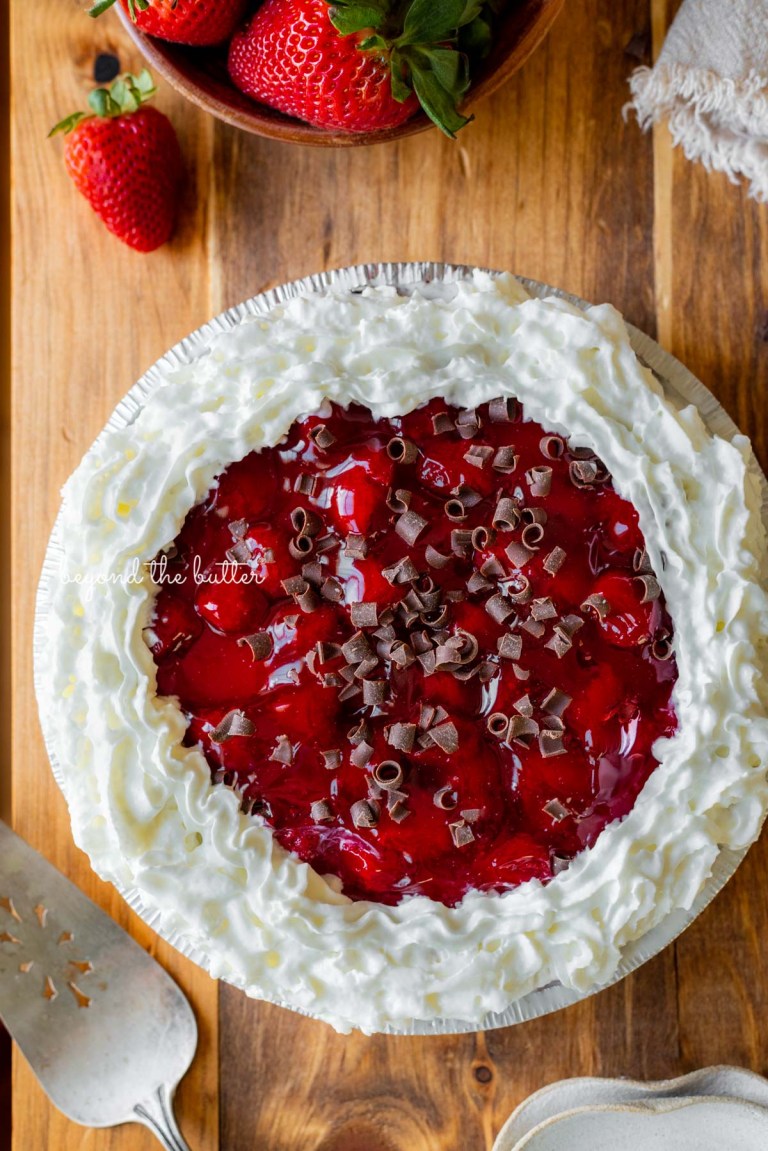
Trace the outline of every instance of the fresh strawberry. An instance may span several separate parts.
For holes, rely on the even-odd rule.
[[[457,104],[469,86],[467,56],[458,43],[481,44],[488,24],[481,18],[482,0],[335,0],[266,0],[246,27],[235,34],[230,45],[229,68],[231,78],[240,89],[264,103],[320,127],[347,132],[364,133],[395,127],[412,116],[420,104],[431,118],[451,138],[468,120],[457,111]]]
[[[62,132],[68,135],[65,153],[66,167],[76,186],[113,234],[134,249],[145,252],[154,250],[168,240],[174,230],[183,169],[181,153],[175,131],[167,117],[155,109],[143,105],[156,92],[150,74],[145,70],[137,77],[127,74],[108,89],[97,89],[88,96],[92,114],[77,112],[57,125],[49,135]]]
[[[142,32],[170,42],[200,46],[218,44],[229,38],[240,21],[248,5],[248,0],[120,0],[121,5]],[[96,17],[114,5],[115,0],[98,0],[89,10],[89,15]]]

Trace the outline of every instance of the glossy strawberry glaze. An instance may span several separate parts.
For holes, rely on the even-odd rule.
[[[570,450],[554,461],[542,454],[543,428],[518,414],[513,423],[491,423],[486,406],[478,410],[482,428],[471,441],[452,431],[435,435],[431,416],[454,409],[437,400],[403,418],[376,422],[367,410],[353,407],[297,422],[279,446],[251,454],[222,473],[206,500],[190,512],[168,557],[159,557],[154,574],[160,586],[149,639],[156,661],[159,694],[176,697],[189,722],[186,744],[202,746],[214,779],[235,788],[247,809],[264,817],[280,843],[323,874],[337,875],[350,898],[393,903],[414,892],[454,906],[471,889],[503,891],[534,877],[546,881],[600,834],[608,823],[627,814],[656,763],[651,746],[677,727],[670,696],[676,677],[674,659],[656,659],[650,643],[673,630],[661,598],[645,604],[632,562],[643,541],[635,511],[607,482],[583,489],[569,479]],[[399,602],[410,585],[389,584],[381,570],[406,555],[444,591],[463,590],[467,598],[450,604],[447,630],[465,629],[479,640],[481,658],[495,665],[490,682],[460,681],[448,670],[425,675],[419,662],[403,671],[383,658],[370,677],[388,680],[388,700],[380,707],[364,707],[359,696],[340,703],[338,688],[323,686],[323,673],[345,666],[341,657],[321,666],[307,656],[319,641],[341,644],[353,635],[349,603],[376,600],[380,611]],[[562,658],[546,644],[558,619],[546,620],[539,639],[519,629],[531,605],[516,605],[516,614],[500,625],[484,609],[490,592],[466,593],[467,578],[493,555],[504,567],[504,580],[492,591],[515,592],[522,580],[504,550],[521,531],[499,531],[492,545],[435,570],[425,560],[426,544],[450,555],[452,530],[490,524],[499,492],[548,512],[541,546],[522,568],[535,597],[550,597],[561,617],[574,612],[585,621]],[[321,556],[325,574],[339,576],[347,602],[326,602],[307,615],[286,592],[280,581],[300,573],[304,561],[290,556],[291,512],[298,506],[314,510],[341,545]],[[486,718],[495,711],[515,715],[514,703],[527,693],[537,722],[547,721],[541,703],[553,687],[573,698],[563,715],[565,753],[544,758],[537,743],[502,742],[487,730]],[[385,740],[385,728],[394,722],[418,723],[422,704],[442,705],[458,732],[459,749],[450,755],[436,745],[399,752]],[[391,818],[381,792],[376,827],[356,827],[350,808],[369,796],[370,771],[385,759],[402,764],[408,816],[400,823]],[[392,528],[397,517],[385,504],[389,488],[412,491],[412,506],[429,524],[411,547]],[[511,474],[474,466],[463,458],[471,445],[513,446],[520,460]],[[443,504],[461,483],[483,496],[460,525],[447,519]],[[348,734],[364,716],[369,719],[373,754],[366,768],[353,765]],[[212,741],[216,725],[235,707],[253,722],[255,734]],[[225,560],[234,540],[229,524],[246,519],[251,561],[235,567]],[[394,463],[385,450],[394,435],[403,435],[420,449],[414,464]],[[553,468],[551,493],[534,499],[524,473],[540,464]],[[497,654],[497,639],[513,629],[524,638],[517,666]],[[266,629],[273,652],[260,661],[238,639]],[[475,809],[471,843],[457,847],[449,825]],[[344,555],[348,534],[363,533],[369,548],[365,559]],[[611,607],[604,619],[580,606],[588,595],[602,593]],[[320,451],[307,434],[321,423],[337,438],[327,451]],[[445,786],[456,791],[456,808],[447,812],[434,804],[434,793]],[[567,555],[556,574],[545,571],[545,558],[558,545]],[[291,764],[270,759],[282,736],[291,741]],[[302,474],[318,478],[313,496],[296,495],[296,482]],[[325,799],[332,817],[316,822],[310,808]],[[339,748],[341,765],[328,770],[321,752]]]

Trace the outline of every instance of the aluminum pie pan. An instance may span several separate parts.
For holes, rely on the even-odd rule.
[[[141,376],[113,411],[94,446],[108,430],[123,430],[132,424],[149,397],[163,383],[165,371],[187,366],[209,350],[211,340],[294,298],[336,287],[359,293],[367,287],[392,286],[405,295],[417,288],[427,295],[441,296],[450,291],[450,285],[471,277],[477,271],[500,275],[492,269],[427,261],[423,262],[361,264],[315,274],[274,287],[226,310],[177,343]],[[458,1019],[414,1020],[402,1027],[387,1025],[379,1033],[402,1035],[439,1035],[462,1034],[511,1026],[543,1016],[580,1002],[616,983],[658,954],[691,924],[728,882],[748,850],[720,849],[710,876],[690,909],[671,912],[659,925],[622,948],[622,958],[611,981],[581,992],[565,988],[558,982],[550,983],[511,1003],[503,1012],[489,1012],[479,1024]],[[644,366],[652,371],[670,402],[679,408],[693,403],[709,431],[729,441],[740,431],[710,391],[681,363],[640,330],[627,323],[633,349]],[[63,554],[61,510],[54,524],[44,558],[37,594],[33,635],[34,685],[39,702],[42,697],[44,680],[45,635],[52,583],[60,571]],[[114,885],[133,911],[165,941],[210,974],[208,956],[182,935],[164,928],[160,911],[147,907],[137,889]],[[548,284],[519,276],[515,277],[533,297],[557,296],[584,310],[589,303]],[[40,709],[43,736],[54,778],[66,798],[66,775],[58,758],[52,732],[46,730]],[[749,468],[762,487],[762,521],[768,529],[768,482],[753,455]],[[278,997],[258,996],[263,1000],[312,1018],[321,1018]],[[223,978],[225,982],[243,988],[236,980]]]

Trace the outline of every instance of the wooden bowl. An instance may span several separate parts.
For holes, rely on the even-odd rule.
[[[135,27],[121,6],[116,5],[123,23],[152,70],[163,77],[182,95],[220,120],[251,133],[292,143],[328,147],[349,147],[400,139],[420,132],[433,125],[423,112],[396,128],[367,134],[350,134],[321,129],[285,115],[248,97],[237,89],[229,78],[226,66],[227,46],[199,49],[169,43],[146,36]],[[490,54],[478,70],[461,111],[469,112],[520,68],[545,37],[565,0],[510,0],[507,12],[500,17],[496,42]]]

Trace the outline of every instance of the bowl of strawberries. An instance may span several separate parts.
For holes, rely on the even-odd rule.
[[[565,0],[98,0],[90,14],[99,15],[114,4],[149,65],[183,95],[221,120],[252,133],[289,142],[321,146],[353,146],[407,137],[434,124],[452,138],[471,118],[474,107],[518,70],[546,35]]]

